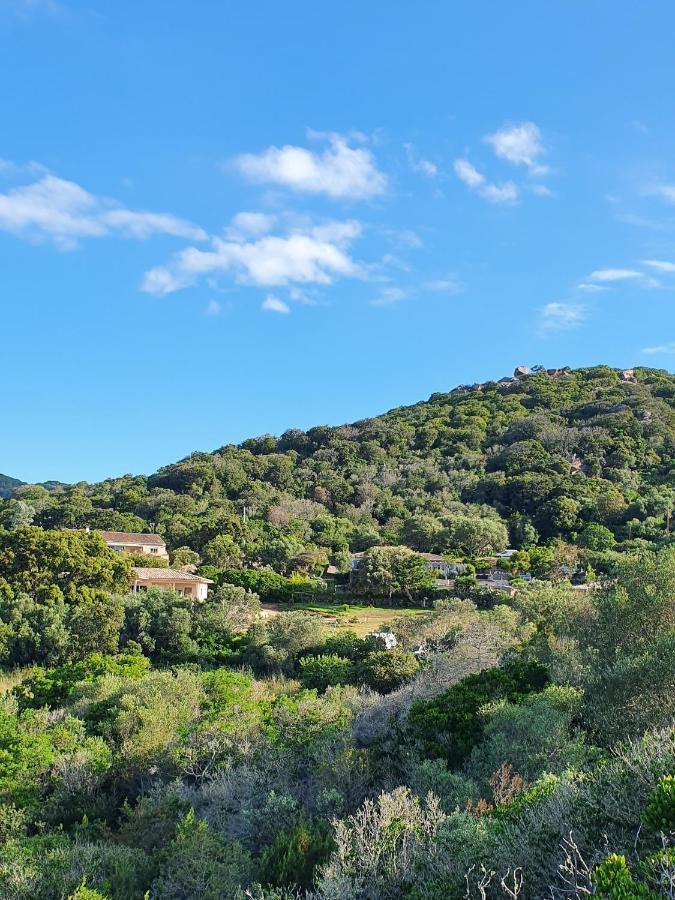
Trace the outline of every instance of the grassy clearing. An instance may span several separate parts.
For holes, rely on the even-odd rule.
[[[327,634],[350,630],[362,637],[373,631],[386,630],[386,626],[396,619],[402,616],[416,616],[422,614],[425,610],[418,609],[382,607],[358,605],[308,603],[304,604],[283,605],[265,604],[266,608],[271,612],[278,611],[303,610],[316,613],[322,616],[324,628]]]

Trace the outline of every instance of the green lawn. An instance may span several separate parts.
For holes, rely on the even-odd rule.
[[[296,604],[265,604],[265,608],[271,612],[296,610],[300,609],[320,614],[324,621],[324,626],[327,633],[334,633],[341,630],[353,630],[357,635],[362,636],[374,631],[386,630],[386,626],[394,620],[402,616],[416,616],[425,612],[420,609],[383,607],[358,605],[348,605],[346,609],[344,604],[336,603],[319,604],[315,603],[300,603]]]

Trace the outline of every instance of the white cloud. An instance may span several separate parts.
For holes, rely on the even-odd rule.
[[[268,287],[283,286],[291,284],[331,284],[337,277],[364,277],[363,268],[349,256],[348,246],[361,232],[357,222],[334,222],[300,229],[281,235],[265,235],[257,239],[235,241],[214,237],[208,250],[189,247],[179,252],[168,265],[155,268],[145,273],[141,290],[155,294],[168,294],[192,284],[201,276],[224,274],[232,275],[238,283]]]
[[[121,208],[100,212],[100,220],[113,231],[118,231],[127,236],[139,239],[146,239],[154,234],[165,234],[184,238],[188,240],[202,240],[207,238],[206,232],[190,223],[169,214],[145,212],[138,212]]]
[[[36,240],[53,240],[60,248],[72,249],[82,237],[100,237],[114,234],[143,240],[154,234],[167,234],[193,240],[204,240],[207,236],[203,230],[186,221],[169,214],[129,210],[111,201],[96,197],[74,182],[62,179],[50,174],[45,174],[31,184],[19,186],[0,194],[0,229],[21,237]]]
[[[454,170],[458,177],[469,187],[473,189],[479,187],[485,183],[485,178],[467,159],[456,159],[454,163]]]
[[[518,188],[513,182],[509,181],[500,185],[494,184],[485,184],[479,191],[480,195],[491,202],[501,204],[507,204],[516,202],[518,198]]]
[[[549,168],[539,163],[539,158],[545,155],[546,151],[541,139],[541,132],[537,125],[532,122],[524,122],[516,124],[509,124],[494,133],[486,135],[483,140],[492,146],[496,156],[517,165],[525,165],[532,174],[543,175]]]
[[[269,294],[261,304],[261,309],[264,311],[268,311],[283,314],[290,314],[290,307],[283,301],[273,295]]]
[[[552,302],[545,305],[541,311],[540,316],[541,328],[545,331],[555,331],[568,330],[578,326],[585,320],[587,316],[585,307],[580,304],[565,302]]]
[[[431,161],[417,156],[411,144],[406,144],[405,147],[410,167],[413,172],[423,174],[429,177],[435,177],[440,173],[437,165]]]
[[[642,260],[643,264],[664,273],[670,273],[675,272],[675,263],[668,261],[650,259]]]
[[[509,181],[500,185],[489,183],[481,172],[466,159],[456,159],[454,163],[454,170],[457,175],[470,189],[474,190],[485,199],[494,203],[514,203],[518,198],[518,188],[513,182]]]
[[[577,285],[578,289],[586,292],[593,293],[603,292],[608,290],[608,287],[603,285],[586,282],[582,282]]]
[[[671,184],[663,184],[654,186],[653,193],[662,197],[665,201],[671,204],[675,204],[675,185]]]
[[[371,301],[371,305],[377,307],[386,307],[394,305],[400,302],[406,298],[406,292],[400,288],[391,286],[392,287],[384,287],[380,289],[378,296]]]
[[[329,145],[321,152],[314,152],[303,147],[287,145],[280,148],[273,146],[259,154],[242,154],[235,159],[235,166],[247,177],[256,182],[278,184],[299,192],[327,195],[334,198],[363,199],[383,194],[387,186],[386,176],[378,170],[372,154],[366,147],[350,147],[342,135],[328,135]]]
[[[553,197],[554,195],[552,190],[545,185],[541,184],[531,184],[526,186],[529,191],[537,196],[544,197]]]
[[[634,279],[638,279],[643,277],[642,273],[638,271],[630,269],[612,268],[592,271],[588,277],[590,280],[596,282],[613,282]]]
[[[206,309],[206,314],[210,316],[215,316],[219,315],[222,309],[221,304],[216,301],[212,299],[209,302]]]
[[[450,295],[454,295],[460,293],[463,287],[460,281],[452,275],[450,277],[432,280],[423,283],[422,287],[425,291]]]
[[[675,341],[673,341],[665,344],[642,348],[642,353],[651,355],[658,354],[675,354]]]
[[[249,236],[258,236],[268,233],[275,225],[276,217],[269,214],[258,212],[244,212],[237,213],[233,218],[231,224],[226,231],[226,236],[234,240],[237,240]]]

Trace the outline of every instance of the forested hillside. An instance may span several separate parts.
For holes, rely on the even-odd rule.
[[[540,373],[463,389],[353,425],[260,438],[181,461],[152,475],[55,488],[21,485],[0,506],[0,897],[10,900],[561,900],[655,900],[675,897],[675,547],[670,522],[675,484],[675,376],[645,368],[626,373],[600,368]],[[212,581],[205,601],[155,587],[132,591],[135,556],[111,549],[96,529],[159,531],[167,538],[172,566],[206,573]],[[440,586],[420,552],[434,550],[461,562],[457,574]],[[387,633],[357,633],[358,611],[386,603]],[[475,570],[501,564],[509,579],[504,589],[479,586]]]
[[[263,436],[210,453],[197,453],[148,477],[132,476],[53,490],[32,486],[19,486],[2,514],[5,521],[33,522],[46,528],[81,527],[162,532],[172,550],[186,545],[214,565],[267,565],[286,575],[296,570],[319,572],[329,558],[340,565],[342,550],[362,550],[376,543],[402,543],[418,550],[472,554],[501,548],[545,543],[558,537],[576,543],[590,524],[604,526],[602,548],[616,541],[625,547],[664,539],[675,486],[675,376],[659,370],[637,369],[627,375],[601,366],[573,371],[536,372],[503,385],[492,382],[434,395],[427,401],[350,425],[286,431],[281,437]]]

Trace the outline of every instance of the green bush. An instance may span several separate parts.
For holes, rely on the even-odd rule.
[[[305,688],[314,688],[322,692],[328,687],[349,683],[353,673],[353,666],[351,661],[335,654],[324,654],[317,656],[307,656],[299,659],[300,673],[300,680]]]
[[[644,809],[642,818],[645,824],[655,830],[667,834],[675,831],[675,775],[666,775],[659,782],[650,794]]]
[[[260,878],[262,882],[277,887],[294,887],[305,890],[310,889],[313,885],[316,869],[327,861],[335,847],[330,826],[324,822],[315,822],[302,815],[298,822],[291,828],[278,833],[272,846],[264,851],[260,860]]]
[[[418,672],[420,665],[416,656],[412,653],[399,649],[377,651],[369,654],[357,664],[356,677],[359,683],[364,684],[381,693],[388,693],[396,689],[411,679]]]
[[[409,714],[408,726],[411,737],[419,741],[423,753],[429,758],[445,758],[453,768],[461,766],[482,737],[484,724],[478,713],[482,707],[492,701],[503,700],[515,703],[529,694],[541,691],[549,681],[546,669],[538,663],[515,661],[501,668],[494,668],[469,676],[438,696],[428,700],[419,700],[414,703]]]
[[[76,685],[81,682],[90,682],[105,674],[118,675],[125,678],[136,679],[142,678],[150,669],[150,661],[142,655],[124,653],[114,657],[93,654],[78,662],[65,664],[56,668],[37,673],[22,681],[13,691],[20,709],[46,707],[52,710],[62,705],[72,693]]]

